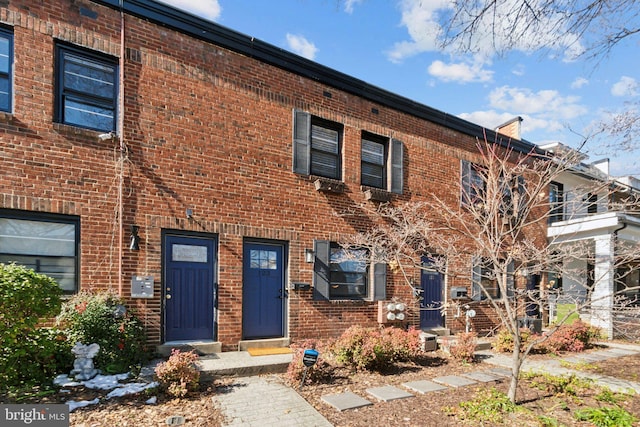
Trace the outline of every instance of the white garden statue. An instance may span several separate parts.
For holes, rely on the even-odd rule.
[[[100,348],[100,346],[96,343],[85,345],[79,342],[77,342],[71,351],[75,355],[74,368],[69,374],[79,381],[84,381],[89,380],[96,376],[99,372],[94,366],[93,359],[97,354]]]

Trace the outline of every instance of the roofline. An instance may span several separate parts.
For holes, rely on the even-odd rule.
[[[151,0],[92,0],[93,2],[118,10],[122,9],[126,13],[196,38],[222,47],[293,73],[379,104],[483,140],[486,136],[487,140],[523,153],[528,153],[538,150],[536,146],[528,141],[509,138],[494,131],[388,91],[280,48],[162,3]]]

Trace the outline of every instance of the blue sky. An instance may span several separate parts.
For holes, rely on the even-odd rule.
[[[544,52],[529,50],[530,40],[506,55],[493,55],[489,49],[475,55],[452,54],[439,49],[435,34],[439,32],[438,17],[447,10],[448,0],[161,0],[164,2],[239,32],[287,50],[387,90],[486,127],[493,128],[516,116],[522,116],[522,138],[538,144],[558,141],[575,147],[610,114],[624,109],[628,102],[640,102],[640,56],[638,52],[640,36],[622,43],[608,56],[599,60],[572,59],[574,51],[581,41],[562,51]],[[604,141],[592,140],[586,149],[591,161],[609,157],[612,175],[640,175],[640,164],[636,164],[637,155],[601,147]]]

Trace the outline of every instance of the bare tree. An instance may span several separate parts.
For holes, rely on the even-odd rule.
[[[400,205],[384,204],[374,210],[381,220],[379,226],[351,238],[342,244],[354,248],[367,248],[375,262],[385,262],[395,267],[412,287],[411,271],[422,268],[422,261],[426,256],[436,261],[435,266],[452,282],[471,284],[470,303],[488,305],[499,318],[501,326],[507,329],[513,340],[512,373],[508,397],[515,403],[519,375],[522,364],[535,345],[547,339],[573,313],[591,308],[594,302],[614,297],[615,292],[595,294],[597,278],[585,280],[583,269],[575,268],[574,260],[596,259],[595,251],[583,242],[566,239],[568,233],[559,233],[566,241],[547,236],[547,223],[555,208],[549,204],[549,188],[563,174],[581,170],[583,157],[576,150],[548,153],[535,149],[525,154],[484,141],[478,143],[480,157],[463,172],[461,185],[454,189],[459,197],[446,197],[432,193],[422,202],[408,202]],[[532,275],[543,277],[562,277],[568,282],[582,283],[574,292],[565,292],[563,299],[574,302],[574,308],[557,321],[546,333],[524,344],[522,340],[522,318],[532,304],[543,310],[549,310],[549,293],[545,286],[534,288],[515,285]],[[578,190],[582,195],[575,194],[565,202],[594,203],[590,194],[600,194],[608,206],[610,182],[596,179]],[[638,258],[638,244],[627,244],[627,250],[619,249],[615,259],[603,269],[596,268],[593,274],[613,274],[616,263],[627,263]],[[617,207],[621,212],[628,207],[628,201],[622,199]],[[569,216],[563,224],[571,224]],[[626,287],[626,293],[634,289]],[[452,205],[451,200],[460,200]]]
[[[596,0],[488,0],[476,1],[454,0],[450,4],[452,12],[446,18],[444,29],[443,44],[468,52],[477,52],[489,41],[496,52],[501,53],[515,48],[538,49],[573,49],[577,54],[584,53],[596,57],[608,54],[616,45],[640,32],[640,9],[636,0],[620,0],[616,1]]]

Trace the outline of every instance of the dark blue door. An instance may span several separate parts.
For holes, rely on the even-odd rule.
[[[215,286],[215,239],[206,238],[165,235],[164,242],[164,292],[165,314],[165,341],[188,340],[215,340],[214,311],[216,291]]]
[[[243,257],[243,338],[248,339],[282,337],[284,330],[284,312],[286,293],[284,285],[283,258],[284,251],[282,245],[258,243],[245,243]]]
[[[441,313],[442,305],[442,275],[436,270],[422,270],[421,278],[422,299],[420,305],[421,309],[420,314],[420,327],[423,329],[441,327],[443,326],[443,318]]]

